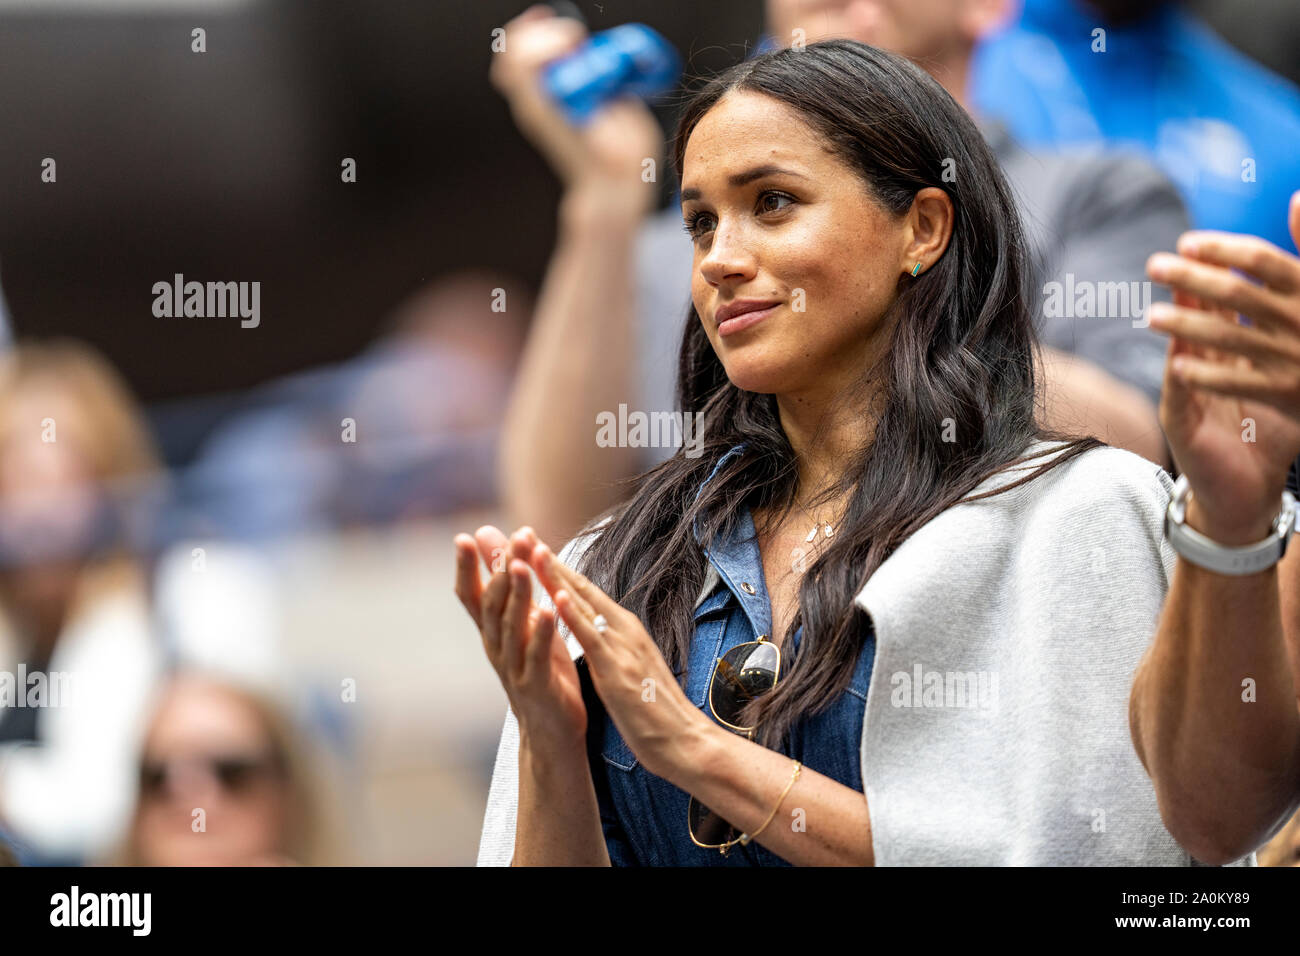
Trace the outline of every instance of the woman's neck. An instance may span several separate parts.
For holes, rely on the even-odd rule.
[[[798,462],[799,500],[805,502],[814,498],[839,481],[849,460],[872,440],[878,418],[878,402],[871,401],[868,408],[858,401],[848,400],[842,392],[821,397],[805,395],[778,395],[776,400],[781,424]]]

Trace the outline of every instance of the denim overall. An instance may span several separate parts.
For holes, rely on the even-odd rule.
[[[687,822],[688,793],[643,769],[602,707],[599,721],[594,720],[590,756],[602,825],[613,866],[787,866],[792,865],[755,841],[746,846],[733,845],[724,857],[719,850],[697,847],[690,838]],[[751,514],[745,509],[733,532],[705,554],[719,574],[720,585],[696,607],[684,692],[714,722],[707,695],[715,664],[729,649],[772,633],[771,608]],[[860,753],[864,713],[875,648],[874,639],[868,631],[849,687],[826,710],[794,724],[783,752],[807,767],[859,792],[863,792]],[[791,805],[788,801],[768,827],[789,825]],[[741,443],[721,458],[701,490],[729,458],[745,448]],[[802,627],[793,636],[794,654],[798,653]],[[789,658],[783,652],[782,671],[789,667]]]

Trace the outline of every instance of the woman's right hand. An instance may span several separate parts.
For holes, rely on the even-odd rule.
[[[547,160],[569,191],[585,198],[583,205],[606,213],[639,217],[653,209],[658,191],[642,179],[645,159],[654,159],[656,170],[662,165],[663,135],[655,116],[641,100],[624,96],[600,108],[583,127],[574,126],[542,87],[541,72],[546,65],[573,52],[587,40],[587,28],[572,18],[558,16],[545,4],[536,4],[506,23],[503,50],[493,53],[489,74],[490,83],[507,99],[517,126]]]
[[[479,629],[485,651],[502,684],[519,725],[521,747],[540,742],[582,746],[588,721],[578,673],[564,640],[555,633],[555,612],[534,605],[530,558],[538,542],[531,528],[520,528],[509,540],[494,526],[482,526],[473,537],[463,533],[456,536],[457,564],[455,592]],[[484,587],[478,562],[481,555],[492,575]]]

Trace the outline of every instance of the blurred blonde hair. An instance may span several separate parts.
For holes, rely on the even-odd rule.
[[[153,477],[161,475],[161,458],[138,403],[122,377],[100,353],[87,343],[65,337],[45,340],[23,340],[0,355],[0,408],[10,408],[26,390],[43,384],[73,401],[81,423],[56,422],[62,435],[70,435],[78,451],[83,455],[93,480],[111,494],[124,495],[129,502]],[[101,593],[128,588],[142,592],[145,587],[142,569],[120,539],[97,553],[85,556],[75,605],[90,603]],[[0,657],[6,647],[11,626],[4,608],[0,605]],[[0,568],[0,595],[12,598],[10,575]],[[0,416],[0,444],[7,440],[9,424]]]
[[[88,427],[76,433],[83,439],[81,447],[97,480],[105,482],[146,474],[159,468],[159,455],[153,439],[145,426],[140,408],[123,379],[101,354],[87,344],[68,338],[40,341],[23,341],[0,357],[0,407],[10,404],[21,391],[36,382],[47,381],[74,400]]]

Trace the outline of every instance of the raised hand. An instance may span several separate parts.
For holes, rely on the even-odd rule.
[[[1181,236],[1177,255],[1160,253],[1148,260],[1148,274],[1174,290],[1174,303],[1152,305],[1151,327],[1172,337],[1159,414],[1179,469],[1187,475],[1193,491],[1187,521],[1223,544],[1244,544],[1263,538],[1276,514],[1289,465],[1300,453],[1300,258],[1254,236],[1196,231]],[[1292,197],[1289,220],[1293,237],[1300,246],[1300,195]]]
[[[574,19],[556,16],[549,7],[538,3],[505,24],[504,50],[493,54],[488,77],[496,89],[507,99],[517,126],[549,162],[568,190],[579,195],[586,205],[605,214],[638,217],[652,210],[657,198],[655,187],[642,178],[645,160],[653,159],[657,167],[662,165],[663,134],[651,110],[640,100],[626,96],[604,106],[582,127],[573,126],[541,86],[541,72],[546,65],[576,50],[587,38],[586,28]]]
[[[537,543],[531,528],[521,528],[508,540],[496,527],[482,526],[473,537],[463,533],[455,537],[457,561],[455,592],[480,631],[484,649],[502,684],[519,725],[521,743],[539,740],[565,745],[582,743],[588,723],[578,672],[564,641],[556,636],[554,612],[536,606],[532,599],[532,576],[528,561]],[[492,575],[484,586],[479,566],[480,555]]]
[[[582,646],[596,692],[625,742],[648,772],[667,778],[690,735],[717,733],[717,728],[687,697],[659,649],[637,616],[616,602],[582,574],[564,565],[543,543],[532,554],[532,566],[566,624]],[[604,628],[597,628],[597,615],[605,617]]]

